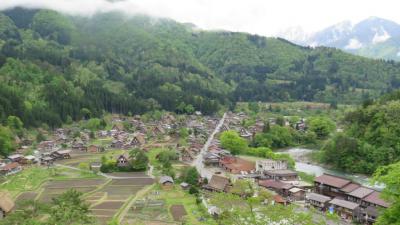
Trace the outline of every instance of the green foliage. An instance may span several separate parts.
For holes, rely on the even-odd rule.
[[[61,195],[53,199],[52,204],[50,210],[50,217],[47,221],[51,224],[95,224],[94,218],[89,215],[89,205],[82,200],[82,193],[79,192],[73,189],[70,189]]]
[[[267,133],[262,133],[256,134],[254,141],[255,145],[258,146],[266,147],[270,147],[274,149],[288,147],[288,146],[292,146],[294,143],[293,138],[294,140],[293,132],[292,128],[288,127],[276,126],[272,126]]]
[[[171,161],[179,160],[178,159],[178,153],[174,150],[164,150],[166,151],[162,151],[156,156],[158,160],[161,164],[164,164],[171,163]]]
[[[179,133],[179,137],[183,139],[187,139],[188,135],[189,137],[189,132],[187,128],[183,127],[184,128],[180,128]]]
[[[39,143],[46,140],[46,138],[44,134],[43,133],[39,131],[36,136],[36,142]]]
[[[102,156],[101,160],[102,164],[100,168],[100,171],[104,173],[108,173],[112,172],[117,171],[117,164],[116,159],[108,159],[104,156]]]
[[[345,133],[336,136],[331,139],[324,148],[323,159],[327,162],[331,163],[336,167],[348,171],[371,174],[375,171],[377,167],[390,164],[400,160],[400,125],[400,97],[399,92],[395,92],[387,95],[375,102],[371,102],[358,109],[348,113],[344,119],[345,129]]]
[[[335,129],[335,124],[331,119],[327,117],[320,116],[318,117],[313,117],[308,120],[308,122],[309,130],[315,133],[319,139],[324,139],[328,137],[330,133],[334,131]]]
[[[193,186],[198,186],[198,183],[200,176],[196,168],[195,167],[191,167],[183,171],[180,178],[185,182]]]
[[[321,47],[314,49],[297,46],[282,39],[268,38],[243,33],[194,31],[182,24],[162,19],[156,21],[144,16],[125,17],[117,13],[100,13],[89,18],[68,16],[48,10],[12,9],[0,14],[0,81],[0,118],[3,122],[10,115],[19,117],[25,126],[41,126],[44,122],[52,128],[73,120],[87,119],[101,116],[104,112],[140,114],[161,109],[191,114],[197,109],[204,114],[213,114],[237,101],[280,101],[297,100],[348,103],[359,103],[366,99],[376,97],[384,91],[399,88],[400,64],[378,60],[372,60],[348,54],[338,50]],[[250,103],[252,110],[258,111],[255,103]]]
[[[143,150],[138,149],[134,149],[129,152],[130,160],[130,165],[133,171],[143,171],[147,170],[148,165],[149,161],[148,157],[144,152]]]
[[[8,116],[7,121],[7,126],[13,130],[17,135],[21,136],[23,131],[23,122],[18,117],[14,116]]]
[[[230,154],[236,155],[246,151],[248,144],[246,140],[240,137],[238,133],[235,131],[226,131],[222,133],[220,137],[221,145],[223,148],[228,150],[232,153]]]
[[[313,214],[302,210],[298,210],[294,205],[288,206],[283,206],[278,204],[274,205],[270,204],[262,204],[266,198],[271,196],[262,194],[256,197],[252,196],[245,198],[243,198],[236,194],[226,193],[219,193],[212,196],[211,203],[219,208],[223,213],[217,218],[218,224],[233,224],[237,225],[242,224],[252,224],[256,225],[267,224],[274,224],[283,221],[287,224],[305,225],[324,224],[324,221],[316,222],[313,218]],[[247,186],[246,184],[242,186],[247,190]]]
[[[73,35],[74,26],[71,21],[67,18],[53,11],[45,10],[41,10],[35,14],[32,24],[32,29],[39,33],[42,37],[59,42],[61,44],[69,44],[71,40],[71,36]]]
[[[0,124],[0,155],[5,156],[7,156],[15,150],[15,146],[13,142],[14,142],[14,137],[11,130],[7,127],[1,126]]]
[[[249,110],[250,110],[255,113],[258,113],[260,109],[259,104],[256,102],[249,102],[248,105]]]
[[[104,124],[102,119],[96,118],[92,118],[90,119],[84,123],[84,126],[82,126],[86,129],[90,129],[88,130],[95,131],[100,130],[105,128]]]
[[[38,201],[26,200],[28,201],[23,201],[18,204],[20,209],[10,214],[4,219],[0,220],[0,224],[3,225],[15,225],[17,224],[26,225],[30,224],[35,225],[45,225],[39,220],[39,216],[43,213],[49,212],[49,208],[46,204],[40,203]]]
[[[19,202],[18,209],[0,221],[0,225],[14,225],[18,224],[25,225],[43,225],[58,224],[62,225],[95,224],[94,218],[90,216],[89,205],[82,200],[82,195],[83,194],[73,189],[71,189],[52,199],[52,203],[46,204],[33,200]],[[42,220],[44,215],[47,220]]]
[[[381,195],[382,198],[391,203],[390,207],[384,211],[382,215],[380,215],[376,223],[377,225],[396,224],[400,224],[400,182],[399,178],[400,174],[400,162],[396,162],[398,163],[392,164],[387,166],[379,167],[374,174],[373,182],[376,182],[385,184],[385,187]]]

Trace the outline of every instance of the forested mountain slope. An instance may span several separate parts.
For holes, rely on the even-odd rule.
[[[324,148],[324,157],[325,161],[342,170],[361,173],[373,173],[379,166],[394,163],[400,161],[400,91],[395,91],[382,97],[375,101],[365,102],[362,107],[347,114],[344,120],[345,128],[345,132],[339,134],[332,138]]]
[[[216,112],[222,105],[227,106],[238,100],[255,101],[263,101],[300,100],[351,103],[357,103],[363,99],[377,96],[382,93],[400,87],[400,64],[392,62],[379,61],[351,55],[335,49],[323,48],[310,49],[298,46],[281,39],[268,38],[242,33],[201,31],[191,26],[164,19],[156,19],[144,16],[126,17],[117,13],[98,14],[91,17],[74,17],[47,10],[29,10],[17,8],[0,13],[0,118],[5,119],[9,115],[15,115],[21,118],[27,126],[37,126],[46,123],[54,127],[68,120],[78,119],[89,112],[96,117],[104,111],[135,114],[161,108],[182,113],[198,110],[208,114]]]

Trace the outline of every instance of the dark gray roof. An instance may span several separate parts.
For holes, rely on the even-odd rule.
[[[333,205],[338,206],[352,210],[356,209],[359,205],[359,204],[336,198],[332,200],[329,203]]]
[[[348,195],[362,199],[363,198],[367,196],[373,192],[374,192],[374,190],[364,187],[360,187],[356,189],[349,193],[348,194]]]
[[[163,184],[169,182],[174,183],[173,178],[169,176],[164,176],[160,177],[159,183]]]
[[[324,203],[330,201],[331,199],[330,197],[322,195],[315,193],[308,193],[306,196],[307,199],[315,201]]]

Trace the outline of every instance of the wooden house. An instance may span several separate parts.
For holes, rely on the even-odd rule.
[[[258,184],[263,187],[276,192],[277,193],[285,197],[289,196],[289,190],[294,187],[290,184],[284,183],[280,181],[276,180],[268,179],[270,180],[260,180]]]
[[[145,138],[144,134],[135,134],[131,141],[130,141],[129,145],[133,147],[138,147],[143,146],[146,142],[145,143]]]
[[[25,157],[21,154],[12,154],[14,155],[9,155],[7,158],[12,162],[19,162]]]
[[[311,206],[320,210],[323,211],[327,210],[329,206],[328,204],[331,199],[330,197],[315,193],[307,193],[306,195],[305,202],[306,200],[306,205]]]
[[[289,181],[298,180],[298,175],[296,171],[286,169],[283,169],[279,170],[272,170],[264,171],[264,175],[265,175],[267,179],[271,179]]]
[[[316,177],[314,180],[315,191],[320,194],[326,195],[333,198],[338,197],[342,198],[346,198],[346,194],[340,190],[353,182],[345,178],[340,177],[328,174],[323,174],[323,175]]]
[[[6,176],[14,174],[20,172],[22,169],[21,165],[17,162],[13,162],[11,163],[6,164],[2,167],[0,167],[0,174]]]
[[[158,125],[154,127],[153,130],[153,134],[157,136],[160,135],[162,135],[166,133],[164,129],[161,125]]]
[[[203,188],[210,191],[221,192],[226,192],[228,189],[230,185],[230,182],[228,178],[216,175],[213,175],[210,180],[208,184],[203,186]]]
[[[295,187],[294,187],[289,190],[289,194],[288,198],[292,201],[301,201],[305,199],[305,192],[306,194],[305,190]]]
[[[363,199],[369,195],[373,192],[375,191],[371,189],[366,187],[361,186],[361,187],[358,188],[349,193],[347,193],[347,200],[353,202],[360,204],[361,204],[362,199]]]
[[[173,185],[174,185],[174,181],[172,177],[168,176],[161,176],[159,180],[159,182],[161,185],[163,189],[172,189]]]
[[[128,167],[129,165],[129,155],[127,154],[123,154],[119,156],[118,155],[117,162],[117,166],[120,167]]]
[[[40,150],[48,150],[46,151],[52,150],[56,147],[56,143],[53,141],[43,141],[39,143],[37,147]]]
[[[71,154],[71,150],[58,150],[53,152],[49,155],[53,158],[56,159],[70,159],[71,157],[70,152]]]
[[[332,206],[334,206],[333,207],[335,211],[341,218],[346,220],[349,221],[356,220],[356,222],[359,218],[359,204],[341,199],[337,198],[335,198],[328,203]]]

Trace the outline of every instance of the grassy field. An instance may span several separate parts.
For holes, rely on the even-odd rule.
[[[26,168],[24,170],[17,174],[9,176],[6,179],[0,186],[0,190],[9,192],[15,198],[19,193],[29,191],[36,190],[44,182],[54,176],[54,172],[52,169],[48,169],[43,167],[38,167],[34,167]]]
[[[13,198],[24,192],[37,190],[43,183],[49,180],[59,180],[82,179],[90,179],[99,178],[99,176],[95,174],[88,172],[83,172],[66,168],[51,167],[51,168],[36,166],[32,166],[23,169],[20,173],[6,177],[4,181],[0,186],[0,191],[6,191],[10,193]]]

